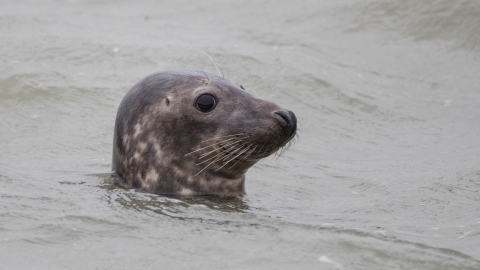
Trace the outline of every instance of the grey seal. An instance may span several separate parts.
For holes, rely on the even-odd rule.
[[[224,196],[237,196],[245,194],[245,174],[248,169],[260,160],[282,149],[296,136],[297,120],[294,113],[280,107],[272,102],[257,98],[245,90],[243,86],[222,77],[201,71],[189,70],[155,72],[141,80],[128,91],[118,107],[114,131],[112,166],[112,175],[115,182],[126,187],[133,187],[147,192],[160,194],[195,195],[214,194]]]

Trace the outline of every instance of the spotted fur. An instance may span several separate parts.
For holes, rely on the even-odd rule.
[[[211,194],[230,196],[237,196],[245,193],[244,183],[246,171],[258,161],[282,148],[296,135],[296,119],[294,114],[271,102],[257,98],[245,91],[243,87],[224,78],[200,71],[187,71],[160,72],[148,76],[133,86],[123,99],[118,109],[115,125],[112,167],[112,173],[117,183],[154,193],[188,195]],[[204,93],[209,93],[215,96],[218,103],[213,112],[203,113],[195,107],[195,98]]]

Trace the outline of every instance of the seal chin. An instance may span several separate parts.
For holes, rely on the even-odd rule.
[[[278,106],[274,103],[254,97],[238,85],[220,77],[202,72],[190,71],[170,71],[152,74],[133,86],[123,99],[118,109],[115,127],[112,170],[118,182],[128,186],[159,194],[178,194],[182,195],[211,194],[234,196],[244,194],[245,172],[257,162],[285,147],[296,135],[297,121],[295,114]]]

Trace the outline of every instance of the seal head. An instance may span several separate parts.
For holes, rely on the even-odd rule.
[[[257,98],[244,90],[242,86],[221,77],[200,71],[167,71],[149,75],[133,86],[123,99],[118,109],[115,125],[112,167],[112,173],[116,182],[125,186],[137,188],[152,193],[189,195],[212,194],[227,196],[236,196],[245,194],[244,184],[246,171],[261,159],[270,155],[286,145],[296,135],[296,118],[293,112],[283,109],[274,103]]]

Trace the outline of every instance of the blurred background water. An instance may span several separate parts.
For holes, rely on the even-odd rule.
[[[6,0],[1,2],[0,15],[0,259],[2,269],[269,269],[480,269],[480,2],[476,0],[414,0],[244,1],[118,1]],[[214,73],[216,69],[201,51],[208,52],[232,80],[239,82],[254,95],[273,101],[296,112],[301,133],[299,141],[279,159],[269,158],[256,165],[247,173],[246,196],[239,199],[223,199],[204,197],[186,199],[165,197],[114,187],[109,179],[114,120],[118,104],[130,87],[144,76],[157,71],[185,68],[177,62]]]

